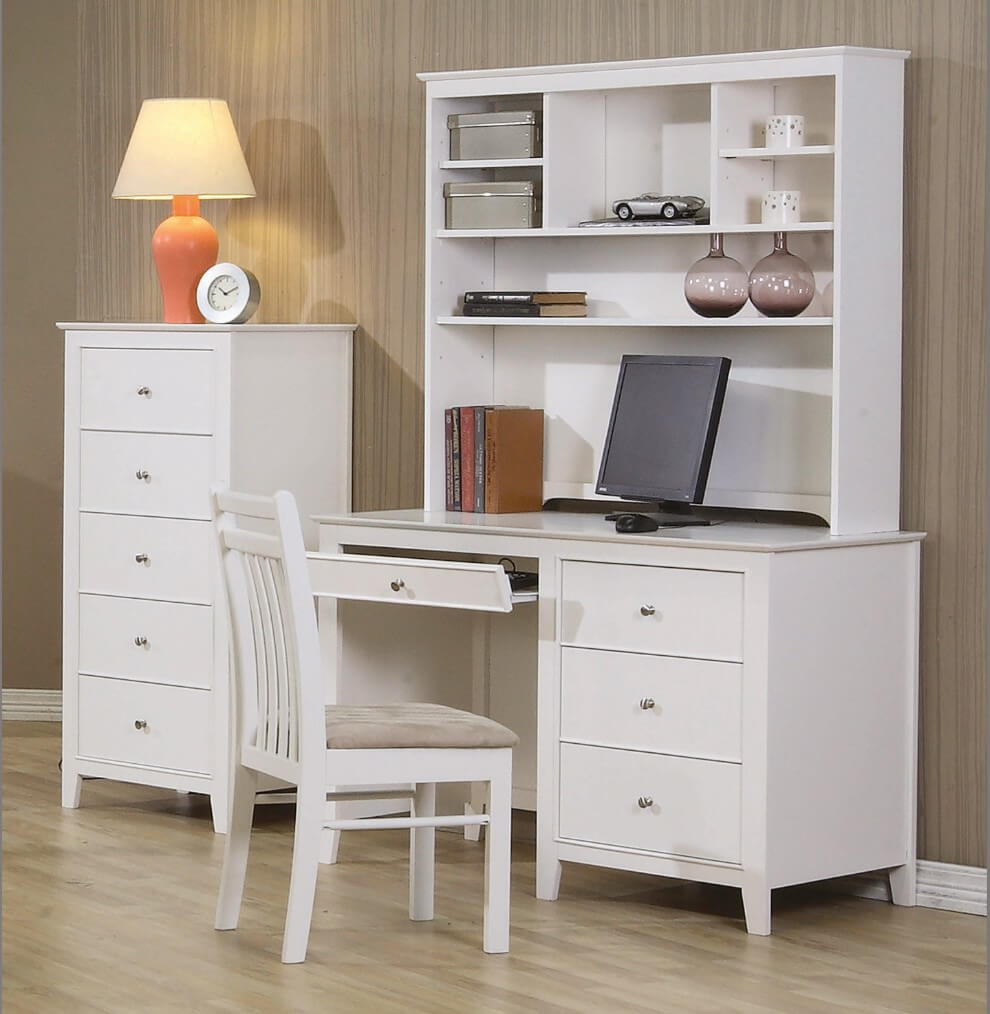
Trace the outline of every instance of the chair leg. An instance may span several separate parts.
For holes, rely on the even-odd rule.
[[[298,790],[289,894],[281,959],[283,963],[299,963],[305,960],[314,904],[319,861],[320,836],[323,825],[326,792],[320,783],[314,791],[312,786],[300,786]]]
[[[410,829],[410,874],[409,916],[411,920],[426,921],[434,919],[435,871],[435,827],[420,827]],[[421,783],[416,785],[412,806],[412,815],[418,817],[435,817],[436,784],[432,783]]]
[[[341,832],[324,826],[320,836],[320,864],[336,864],[338,860],[338,854]],[[331,822],[338,817],[338,809],[336,801],[330,800],[325,803],[325,822]]]
[[[485,836],[485,863],[483,948],[486,953],[506,953],[509,949],[509,911],[511,856],[511,749],[497,751],[503,755],[496,760],[497,769],[492,775],[489,785],[488,811],[489,821]]]
[[[237,925],[244,887],[258,777],[256,772],[234,763],[230,820],[225,845],[220,887],[215,919],[215,928],[219,930],[235,929]]]

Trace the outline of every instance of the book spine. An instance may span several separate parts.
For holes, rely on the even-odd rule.
[[[474,418],[475,411],[473,407],[460,407],[460,425],[461,477],[461,510],[467,512],[473,512],[474,508]]]
[[[457,511],[461,510],[461,480],[460,441],[460,411],[454,407],[451,411],[452,431],[452,498],[452,510]]]
[[[485,421],[486,413],[484,409],[478,408],[474,414],[475,431],[474,436],[475,445],[474,468],[474,506],[475,512],[485,512]]]
[[[453,482],[452,459],[452,412],[449,408],[444,413],[444,461],[445,495],[445,510],[453,510]]]
[[[541,312],[541,305],[530,302],[515,302],[513,303],[465,303],[463,310],[463,315],[468,316],[539,316]]]
[[[534,292],[512,291],[469,290],[464,293],[463,300],[465,304],[490,304],[523,303],[532,302],[536,294]]]
[[[496,456],[495,437],[496,431],[495,412],[490,410],[485,412],[485,454],[484,477],[485,490],[484,509],[485,513],[497,513],[497,506],[495,499],[496,489],[495,478]]]

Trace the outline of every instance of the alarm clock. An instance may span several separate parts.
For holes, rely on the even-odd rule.
[[[260,301],[260,284],[253,273],[233,263],[220,262],[207,269],[200,279],[197,288],[197,305],[206,321],[218,324],[244,323],[255,313]]]

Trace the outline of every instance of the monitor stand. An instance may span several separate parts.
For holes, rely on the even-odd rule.
[[[662,528],[669,528],[695,526],[707,526],[714,523],[712,519],[700,516],[692,512],[691,505],[673,501],[661,501],[657,506],[657,511],[617,511],[605,515],[605,520],[614,521],[622,514],[628,513],[643,517],[655,522]]]

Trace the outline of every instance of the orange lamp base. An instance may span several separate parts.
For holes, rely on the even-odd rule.
[[[213,226],[199,215],[199,196],[182,195],[173,197],[173,214],[158,226],[152,239],[152,252],[158,274],[163,300],[165,323],[203,323],[204,319],[198,309],[196,295],[197,285],[204,272],[217,261],[219,246],[217,234]]]

